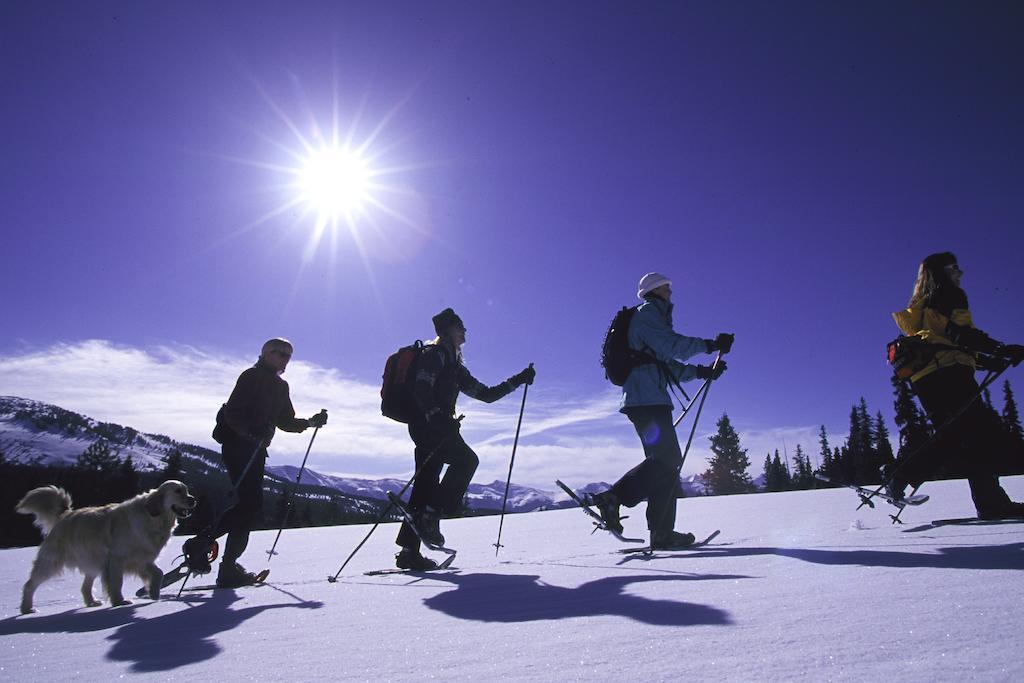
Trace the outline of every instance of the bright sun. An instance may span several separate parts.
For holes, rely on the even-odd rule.
[[[370,171],[366,162],[353,152],[339,147],[326,147],[312,153],[305,161],[299,175],[299,186],[302,199],[310,204],[319,214],[322,219],[335,220],[359,210],[369,197],[370,181]]]

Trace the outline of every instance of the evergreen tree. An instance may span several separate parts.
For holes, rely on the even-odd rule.
[[[815,481],[813,471],[813,467],[809,457],[803,453],[801,445],[797,443],[794,459],[794,467],[791,485],[793,489],[804,489],[813,488]]]
[[[790,488],[789,474],[780,457],[778,449],[776,448],[773,459],[770,453],[766,455],[765,466],[765,478],[766,476],[765,490],[771,492],[784,491]]]
[[[926,416],[917,406],[914,400],[908,383],[899,380],[894,376],[892,380],[894,392],[895,423],[899,433],[899,457],[918,451],[927,443],[931,435],[931,429]]]
[[[894,462],[895,458],[889,438],[889,433],[883,417],[881,411],[878,411],[876,415],[875,428],[875,450],[878,467]]]
[[[834,458],[832,450],[829,443],[825,426],[821,424],[819,435],[820,453],[821,463],[818,472],[830,478],[838,478],[840,475],[838,464]]]
[[[106,476],[114,474],[121,462],[115,453],[114,455],[105,441],[100,440],[92,443],[76,460],[76,467],[84,471]]]
[[[774,471],[772,465],[771,455],[767,453],[763,467],[764,491],[769,492],[775,491]]]
[[[161,459],[164,464],[164,468],[162,472],[163,480],[180,480],[183,472],[183,455],[179,449],[175,448],[164,455]]]
[[[710,447],[713,455],[709,462],[709,466],[703,475],[706,487],[712,495],[717,495],[749,492],[751,488],[751,481],[747,471],[750,464],[745,449],[741,448],[738,434],[731,424],[726,413],[717,421],[717,433],[710,438]]]
[[[117,468],[116,481],[113,486],[116,490],[116,498],[125,500],[135,495],[139,492],[139,473],[135,467],[132,457],[129,455],[126,459],[119,464]]]
[[[1020,445],[1024,446],[1024,430],[1021,425],[1020,416],[1016,405],[1015,398],[1008,380],[1003,382],[1004,406],[1002,414],[1002,420],[1015,442]]]

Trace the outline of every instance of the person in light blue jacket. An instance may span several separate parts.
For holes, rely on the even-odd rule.
[[[672,400],[669,387],[694,379],[718,379],[727,367],[722,359],[714,366],[692,365],[684,362],[697,354],[730,351],[734,335],[722,333],[712,340],[677,334],[672,327],[671,279],[659,273],[648,273],[640,279],[637,296],[644,301],[637,309],[628,328],[629,347],[646,355],[647,360],[633,367],[623,385],[621,412],[629,418],[642,442],[645,460],[630,470],[609,489],[591,496],[591,501],[609,528],[621,534],[620,505],[632,507],[647,499],[647,517],[652,549],[664,549],[687,546],[694,542],[693,534],[675,532],[676,501],[679,490],[678,478],[682,455],[672,418]]]

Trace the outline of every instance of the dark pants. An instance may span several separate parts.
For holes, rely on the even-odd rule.
[[[237,498],[233,496],[226,502],[226,506],[238,501],[220,517],[212,537],[217,538],[226,533],[228,534],[222,555],[222,561],[230,564],[236,562],[246,548],[251,528],[263,505],[263,483],[265,464],[267,453],[266,449],[260,449],[253,458],[255,445],[238,439],[231,439],[222,444],[222,457],[232,483],[236,486]],[[238,483],[251,458],[252,464]]]
[[[682,459],[679,443],[672,421],[671,406],[641,406],[626,409],[625,413],[633,424],[643,445],[645,460],[626,473],[611,489],[623,505],[631,508],[646,499],[648,528],[652,531],[664,532],[674,529],[676,513],[676,500],[679,494],[678,474]]]
[[[932,477],[941,469],[968,479],[974,503],[979,514],[1004,508],[1010,500],[998,482],[996,455],[1010,447],[1003,427],[996,414],[989,410],[980,397],[971,401],[980,391],[973,369],[960,364],[937,370],[914,383],[914,390],[936,430],[943,425],[970,401],[969,407],[946,427],[930,447],[901,466],[899,475],[915,486]]]
[[[464,441],[457,431],[448,432],[447,436],[438,434],[422,423],[409,424],[409,433],[415,445],[415,462],[419,472],[413,485],[409,500],[410,508],[416,512],[428,506],[443,515],[455,513],[460,509],[463,498],[479,463],[478,457]],[[395,542],[401,547],[418,550],[420,542],[414,531],[404,521]],[[444,464],[449,465],[442,479],[440,474]]]

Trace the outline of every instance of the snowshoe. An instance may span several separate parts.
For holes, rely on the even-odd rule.
[[[650,548],[653,550],[668,550],[684,548],[692,546],[696,539],[693,533],[680,533],[673,530],[667,531],[651,531],[651,537]]]
[[[610,531],[616,532],[620,535],[623,531],[623,527],[620,519],[620,504],[618,499],[610,489],[606,491],[583,497],[586,502],[598,511],[605,527]]]
[[[252,585],[261,582],[260,575],[252,572],[248,571],[238,563],[229,563],[222,562],[217,576],[216,585],[219,588],[235,588]]]
[[[402,549],[396,556],[396,567],[403,570],[422,571],[430,571],[438,568],[438,564],[434,560],[424,557],[418,550],[412,549]]]

